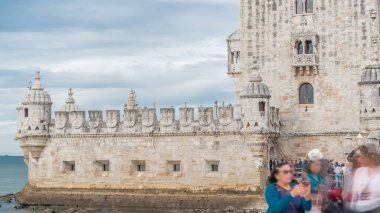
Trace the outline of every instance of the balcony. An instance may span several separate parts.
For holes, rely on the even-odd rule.
[[[227,75],[228,74],[231,76],[233,76],[237,74],[241,74],[240,69],[240,64],[229,64],[228,67],[228,71]]]
[[[298,54],[293,57],[293,71],[295,76],[299,75],[303,76],[304,75],[317,75],[318,73],[318,62],[317,58],[315,54]]]

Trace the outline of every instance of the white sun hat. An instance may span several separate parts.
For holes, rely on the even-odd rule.
[[[323,155],[319,149],[315,149],[311,150],[308,154],[308,156],[309,160],[314,161],[322,160],[324,156]]]

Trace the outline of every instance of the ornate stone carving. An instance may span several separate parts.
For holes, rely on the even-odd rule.
[[[108,128],[114,128],[118,126],[120,121],[120,111],[118,110],[107,110],[106,113],[106,124]]]
[[[56,113],[55,111],[55,126],[57,129],[61,129],[65,128],[66,124],[68,121],[68,113],[66,112],[61,111],[57,111]]]
[[[248,63],[248,69],[251,73],[254,69],[255,70],[259,69],[259,57],[257,56],[252,56],[251,60]]]
[[[175,121],[175,109],[173,108],[164,108],[160,109],[160,125],[165,126],[163,127],[168,127],[172,125]]]
[[[99,127],[101,122],[103,121],[103,115],[102,111],[89,111],[89,124],[90,128],[94,129]]]
[[[156,118],[156,109],[154,108],[145,108],[143,109],[142,110],[142,125],[146,127],[151,127],[155,124]]]
[[[200,107],[198,108],[199,112],[199,124],[202,126],[207,126],[211,124],[213,120],[213,108],[211,107]]]
[[[314,47],[315,46],[317,45],[319,41],[318,36],[315,32],[302,32],[300,33],[292,33],[291,38],[292,46],[295,48],[297,44],[297,41],[303,42],[303,43],[307,40],[312,41]]]
[[[190,108],[184,107],[186,108],[181,108],[179,109],[180,113],[180,117],[179,120],[180,126],[186,127],[189,126],[193,123],[194,119],[194,108]]]
[[[81,128],[82,127],[85,120],[85,112],[83,111],[73,111],[69,113],[69,119],[72,126],[72,128],[77,129]]]
[[[230,104],[229,106],[223,106],[218,108],[218,120],[221,125],[226,126],[230,124],[233,120],[233,108]]]
[[[133,127],[137,124],[139,114],[139,110],[137,109],[125,109],[124,112],[124,126],[128,128],[132,128]]]
[[[294,55],[293,65],[296,66],[307,66],[316,65],[317,63],[316,55],[314,54],[301,54],[299,55]]]
[[[128,101],[127,108],[130,109],[137,109],[138,107],[138,105],[136,93],[134,89],[131,89],[130,94]]]

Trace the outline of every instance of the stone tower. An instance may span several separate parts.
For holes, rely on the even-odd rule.
[[[19,107],[17,108],[18,116],[18,127],[17,138],[20,142],[20,146],[24,154],[24,158],[29,167],[29,179],[33,181],[35,166],[47,142],[49,132],[49,128],[51,124],[51,108],[52,104],[50,96],[41,85],[40,81],[41,79],[40,72],[36,72],[35,77],[34,85],[29,84],[27,92]]]
[[[51,122],[51,107],[52,103],[49,95],[44,89],[41,85],[40,80],[40,72],[36,72],[34,84],[29,83],[27,92],[24,98],[21,103],[20,107],[17,108],[18,114],[18,129],[20,134],[33,134],[39,132],[47,132],[49,123]]]
[[[380,4],[379,0],[351,0],[347,1],[307,0],[241,0],[241,15],[240,28],[227,38],[228,46],[228,75],[234,80],[235,88],[237,109],[244,108],[245,100],[243,99],[248,79],[252,76],[252,70],[258,72],[268,86],[271,96],[271,105],[280,109],[281,128],[283,135],[276,141],[286,154],[295,157],[304,157],[308,149],[320,147],[327,157],[335,157],[334,151],[345,145],[345,134],[349,132],[356,136],[359,132],[366,134],[377,128],[379,119],[377,115],[380,109],[380,78],[378,58],[379,10]],[[343,153],[339,157],[344,158]]]

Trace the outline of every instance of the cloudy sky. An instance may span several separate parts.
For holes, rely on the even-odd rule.
[[[127,101],[130,88],[136,88],[139,104],[143,106],[152,106],[154,102],[159,106],[181,106],[185,101],[194,106],[203,105],[212,105],[214,101],[234,102],[232,81],[226,74],[226,38],[239,26],[239,0],[64,0],[13,0],[1,2],[0,10],[0,154],[21,155],[17,142],[13,140],[16,130],[16,116],[15,109],[25,94],[27,82],[32,79],[36,70],[41,70],[43,85],[52,97],[54,111],[59,110],[66,98],[68,88],[74,88],[74,96],[82,110],[90,110],[121,109]]]

